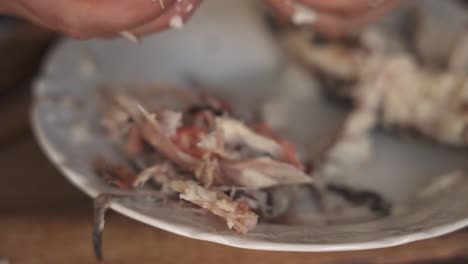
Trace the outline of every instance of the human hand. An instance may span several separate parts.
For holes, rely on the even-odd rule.
[[[298,25],[305,25],[310,26],[315,30],[320,33],[331,38],[338,38],[354,32],[369,23],[376,20],[389,12],[399,4],[400,0],[265,0],[276,12],[284,18]]]
[[[61,32],[75,38],[84,39],[96,37],[112,37],[117,36],[122,32],[129,32],[136,36],[141,36],[147,34],[161,31],[171,26],[178,28],[191,16],[202,0],[58,0],[54,1],[50,0],[0,0],[0,12],[25,18],[45,27]]]

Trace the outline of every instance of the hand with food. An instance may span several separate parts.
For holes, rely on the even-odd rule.
[[[265,0],[280,16],[298,25],[310,26],[318,32],[328,37],[337,38],[345,36],[358,30],[367,24],[380,18],[389,12],[397,6],[400,0]]]
[[[41,0],[4,0],[0,2],[0,13],[21,17],[43,26],[63,33],[76,38],[85,39],[96,37],[112,37],[120,35],[135,36],[139,36],[164,30],[170,27],[176,28],[180,28],[186,20],[190,17],[201,2],[201,0],[63,0],[59,1]]]

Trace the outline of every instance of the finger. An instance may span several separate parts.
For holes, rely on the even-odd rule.
[[[382,3],[382,5],[374,8],[363,14],[357,14],[346,16],[328,12],[318,12],[313,9],[305,7],[301,4],[296,4],[291,1],[279,0],[267,0],[268,3],[278,12],[280,16],[299,25],[308,25],[314,28],[314,30],[330,38],[338,38],[342,37],[348,33],[357,31],[361,27],[368,23],[377,19],[385,14],[397,6],[399,1],[393,0]]]
[[[331,38],[339,38],[349,34],[356,33],[368,24],[379,19],[392,10],[397,6],[400,0],[394,0],[383,3],[380,7],[375,8],[368,12],[361,15],[356,15],[349,17],[337,16],[333,14],[320,14],[319,17],[313,27],[316,31]]]
[[[289,22],[292,22],[297,25],[310,25],[315,24],[318,18],[319,13],[315,10],[297,2],[288,0],[265,0],[276,12],[283,19]]]
[[[288,22],[291,19],[294,13],[294,8],[292,3],[291,2],[293,1],[281,0],[265,0],[266,3],[273,8],[276,13],[282,18],[287,20]]]
[[[68,8],[72,13],[68,16],[72,25],[76,25],[77,31],[86,31],[82,33],[97,36],[107,34],[111,32],[118,32],[126,28],[132,28],[149,22],[160,16],[169,9],[176,4],[176,0],[158,0],[154,1],[144,0],[121,0],[105,1],[86,0],[82,1],[73,1],[79,3],[74,12]]]
[[[127,27],[133,27],[151,20],[158,16],[167,8],[175,4],[176,0],[148,1],[150,0],[117,0],[109,1],[105,0],[99,1],[92,0],[70,1],[57,1],[51,4],[50,0],[36,0],[34,1],[18,1],[13,13],[30,20],[45,27],[62,32],[73,37],[83,39],[108,34],[108,32],[115,32]]]
[[[375,21],[383,17],[390,12],[398,7],[401,1],[402,0],[388,0],[374,7],[371,11],[366,14],[362,16],[356,16],[354,20],[355,20],[355,27],[361,27],[373,21]]]
[[[343,18],[344,17],[329,14],[321,13],[319,17],[316,22],[312,25],[313,29],[320,34],[332,39],[337,39],[347,35],[348,32],[352,31],[351,29],[353,28],[350,22]]]
[[[190,18],[201,3],[201,0],[179,0],[175,5],[168,10],[162,15],[156,19],[141,26],[128,30],[137,36],[142,36],[150,33],[154,33],[162,31],[170,27],[178,29],[182,27],[186,22]]]
[[[368,11],[374,7],[371,0],[297,0],[297,2],[301,3],[315,9],[320,12],[333,13],[347,15],[363,13]],[[387,1],[393,1],[389,0]]]
[[[397,6],[399,1],[388,1],[376,8],[366,13],[362,14],[357,14],[353,16],[348,17],[342,16],[337,16],[333,14],[329,13],[320,13],[316,22],[312,26],[316,31],[328,37],[333,38],[339,38],[345,36],[349,34],[355,33],[360,30],[366,25],[370,23],[379,19],[392,10]]]
[[[282,14],[283,17],[289,13],[294,11],[295,7],[300,6],[304,6],[316,11],[320,13],[333,13],[336,15],[353,15],[362,13],[366,12],[375,7],[375,6],[371,4],[373,0],[306,0],[265,0],[275,9]],[[395,1],[393,0],[387,0],[390,1]]]

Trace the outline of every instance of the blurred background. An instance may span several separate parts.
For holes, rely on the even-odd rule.
[[[22,21],[2,17],[0,24],[0,164],[1,172],[0,191],[0,263],[95,263],[91,245],[92,217],[92,201],[73,186],[51,165],[39,148],[32,134],[29,122],[30,99],[30,86],[47,52],[60,40],[60,36]],[[180,237],[115,214],[110,213],[108,219],[108,224],[104,237],[104,247],[106,263],[283,263],[412,263],[468,263],[468,229],[447,236],[387,249],[352,252],[326,253],[285,253],[242,250]]]

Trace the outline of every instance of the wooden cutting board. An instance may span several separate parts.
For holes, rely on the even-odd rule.
[[[165,263],[242,264],[246,263],[265,264],[301,263],[314,264],[322,263],[339,264],[405,264],[468,263],[468,232],[461,232],[435,239],[428,240],[394,248],[349,252],[313,253],[275,252],[246,250],[185,238],[154,228],[115,214],[109,214],[104,235],[104,253],[105,263]],[[92,218],[90,214],[91,208],[88,212],[64,211],[33,213],[26,212],[6,215],[0,217],[0,254],[10,259],[13,264],[18,263],[95,263],[91,245],[91,232]]]

